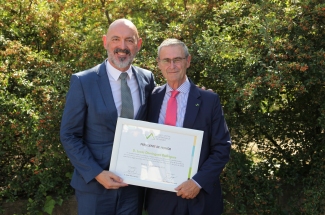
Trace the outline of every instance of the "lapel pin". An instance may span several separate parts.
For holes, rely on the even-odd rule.
[[[198,107],[199,105],[197,102],[196,106]]]

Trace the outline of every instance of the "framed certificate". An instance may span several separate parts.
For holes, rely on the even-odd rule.
[[[113,147],[110,165],[110,171],[121,177],[125,183],[135,185],[169,191],[176,192],[174,189],[179,185],[190,178],[197,173],[203,135],[203,131],[183,128],[135,120],[123,118],[118,118]]]

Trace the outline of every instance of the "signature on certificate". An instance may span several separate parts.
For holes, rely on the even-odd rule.
[[[128,166],[127,171],[126,169],[125,175],[134,177],[138,177],[139,173],[137,172],[137,168],[133,166]]]
[[[176,178],[175,174],[170,173],[166,173],[164,178],[163,179],[164,182],[169,183],[174,183],[177,184],[174,182]]]

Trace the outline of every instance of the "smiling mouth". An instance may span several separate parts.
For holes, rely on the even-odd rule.
[[[178,71],[167,71],[167,74],[172,73],[172,74],[180,72]]]
[[[117,55],[125,56],[130,54],[130,51],[127,49],[115,49],[114,52],[114,54],[119,54]]]

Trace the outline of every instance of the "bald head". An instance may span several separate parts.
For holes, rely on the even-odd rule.
[[[108,34],[113,31],[113,32],[117,29],[125,28],[129,28],[132,32],[133,31],[137,39],[139,39],[139,35],[136,27],[130,20],[126,19],[122,18],[124,19],[118,19],[111,23],[107,31],[107,35]]]

